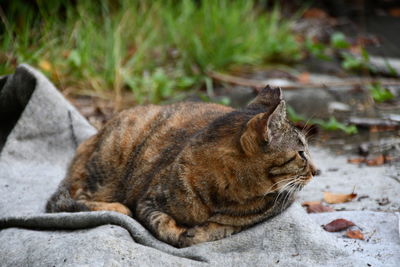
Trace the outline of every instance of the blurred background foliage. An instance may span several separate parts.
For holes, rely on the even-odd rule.
[[[133,93],[135,103],[158,103],[166,99],[175,98],[179,99],[186,90],[195,90],[208,84],[206,72],[215,70],[226,71],[235,66],[246,65],[261,65],[273,62],[292,63],[301,59],[301,44],[291,30],[294,17],[283,17],[278,4],[266,9],[266,1],[231,0],[175,1],[171,0],[135,1],[122,0],[108,1],[70,1],[66,0],[54,1],[17,1],[2,3],[0,12],[1,22],[0,74],[12,73],[16,66],[21,63],[28,63],[44,71],[59,88],[64,91],[90,95],[98,95],[110,93],[118,100],[122,97],[122,91],[129,90]]]

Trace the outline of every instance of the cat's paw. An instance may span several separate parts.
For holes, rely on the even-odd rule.
[[[190,228],[181,234],[178,241],[178,246],[182,248],[185,247],[191,246],[197,244],[208,241],[210,241],[210,236],[208,232],[207,233],[204,227],[198,226],[196,227]]]
[[[185,247],[209,241],[213,241],[221,239],[231,235],[241,229],[231,226],[222,225],[215,223],[207,223],[207,224],[190,228],[184,232],[180,235],[178,243],[179,247]]]
[[[110,203],[110,207],[109,205],[110,210],[118,212],[128,216],[132,216],[132,213],[130,209],[124,205],[116,202],[114,203]]]
[[[96,211],[104,210],[105,211],[112,211],[124,214],[125,215],[132,216],[132,213],[130,209],[121,203],[117,202],[108,203],[106,202],[90,202],[90,204],[87,204],[91,210]]]

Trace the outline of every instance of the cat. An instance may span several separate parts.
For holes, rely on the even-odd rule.
[[[285,102],[282,98],[281,89],[267,86],[245,108],[238,110],[226,106],[208,103],[185,102],[164,106],[150,105],[137,107],[123,111],[108,122],[98,133],[82,143],[78,148],[65,178],[46,205],[46,212],[115,211],[131,216],[139,221],[159,239],[176,247],[186,247],[203,242],[217,240],[238,232],[281,212],[293,202],[294,196],[317,172],[311,160],[305,136],[287,120]]]

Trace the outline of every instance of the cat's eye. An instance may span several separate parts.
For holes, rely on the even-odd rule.
[[[298,151],[298,153],[304,160],[308,160],[307,159],[305,155],[304,151]]]

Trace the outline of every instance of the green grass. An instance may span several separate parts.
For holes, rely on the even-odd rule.
[[[10,9],[0,14],[3,31],[0,42],[0,74],[11,73],[17,64],[25,62],[42,69],[61,89],[84,93],[100,94],[111,90],[119,98],[123,90],[131,90],[137,103],[158,102],[179,96],[189,89],[194,90],[205,85],[207,71],[214,70],[225,71],[236,65],[258,65],[276,61],[283,62],[292,62],[300,59],[300,45],[296,42],[290,29],[291,19],[282,19],[278,6],[266,12],[258,6],[255,1],[241,0],[211,0],[195,1],[189,0],[175,1],[171,0],[137,1],[118,0],[120,1],[78,1],[73,5],[68,1],[38,1],[39,13],[19,1],[14,1],[9,4]]]

